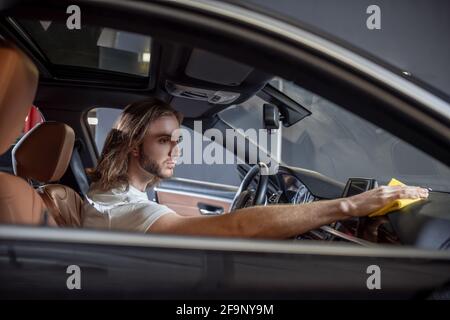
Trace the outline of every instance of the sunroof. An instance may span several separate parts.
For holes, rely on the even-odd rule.
[[[69,30],[65,23],[48,21],[26,20],[18,20],[19,24],[25,30],[46,56],[52,64],[58,65],[84,67],[123,73],[146,77],[149,77],[149,71],[151,52],[151,38],[148,36],[104,27],[84,25],[78,30]]]

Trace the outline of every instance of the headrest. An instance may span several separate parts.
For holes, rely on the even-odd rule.
[[[38,82],[38,71],[34,64],[21,52],[16,48],[8,46],[5,41],[0,39],[0,154],[2,154],[13,144],[23,128],[27,114],[34,100]]]
[[[55,122],[44,122],[36,126],[21,138],[12,151],[13,170],[16,175],[26,179],[32,179],[44,183],[53,182],[59,180],[65,172],[69,164],[74,146],[75,135],[73,129],[66,124]]]

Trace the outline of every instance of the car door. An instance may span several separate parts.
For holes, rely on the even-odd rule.
[[[220,215],[229,212],[231,203],[237,191],[237,187],[235,186],[213,183],[197,180],[178,178],[173,178],[162,181],[154,190],[155,200],[159,203],[167,206],[179,214],[185,216],[214,215]]]
[[[448,253],[401,248],[366,248],[355,246],[327,246],[302,242],[233,240],[229,239],[158,236],[68,229],[36,229],[31,232],[29,228],[0,226],[0,299],[7,299],[229,299],[391,299],[444,298],[448,292],[449,268],[450,260]]]
[[[0,231],[1,297],[109,297],[136,297],[161,298],[166,297],[277,298],[366,298],[389,297],[405,298],[426,297],[449,282],[449,253],[444,251],[426,251],[413,248],[366,248],[325,243],[292,243],[288,241],[268,241],[173,237],[127,234],[89,230],[73,230],[1,226]],[[380,69],[363,68],[352,58],[352,67],[343,59],[342,50],[337,51],[295,26],[285,26],[280,22],[228,4],[189,3],[177,4],[163,3],[140,3],[139,17],[146,16],[145,26],[161,27],[161,20],[170,32],[195,30],[186,40],[224,53],[303,83],[330,98],[350,103],[343,103],[349,110],[378,123],[412,142],[416,139],[421,148],[447,164],[449,160],[448,118],[442,110],[432,107],[443,103],[432,99],[427,103],[427,93],[421,92],[420,100],[412,91],[408,97],[402,82],[389,72],[390,85],[380,81],[385,72],[377,73]],[[110,1],[108,10],[95,2],[90,7],[116,18],[128,15],[127,23],[138,17],[133,3],[121,3]],[[67,286],[68,274],[66,268],[71,265],[80,265],[81,271],[86,270],[86,291],[70,290]],[[376,265],[381,271],[381,292],[366,286],[370,271],[369,267]],[[440,112],[440,117],[429,117],[428,111],[433,114]],[[217,6],[221,7],[226,16],[218,13]],[[51,2],[41,1],[41,8]],[[173,33],[167,32],[165,36],[174,38]],[[175,24],[168,16],[178,18]],[[394,119],[385,123],[378,119]],[[308,48],[307,41],[315,45]],[[167,10],[158,11],[162,7]]]

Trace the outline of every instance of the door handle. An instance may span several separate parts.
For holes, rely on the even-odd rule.
[[[202,203],[198,203],[198,207],[201,214],[204,215],[221,215],[224,211],[225,210],[221,207],[219,207]]]
[[[219,215],[223,213],[223,209],[221,209],[213,210],[213,211],[201,208],[202,209],[199,209],[201,214],[204,215]]]

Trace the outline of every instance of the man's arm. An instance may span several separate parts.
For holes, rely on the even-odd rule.
[[[231,237],[281,239],[295,236],[339,220],[343,220],[353,216],[365,216],[388,204],[397,199],[416,198],[427,198],[428,190],[420,188],[395,186],[396,187],[381,187],[349,198],[314,202],[310,204],[258,206],[241,209],[229,214],[218,216],[185,217],[175,214],[169,214],[161,217],[149,228],[148,232],[184,235],[213,236]]]

